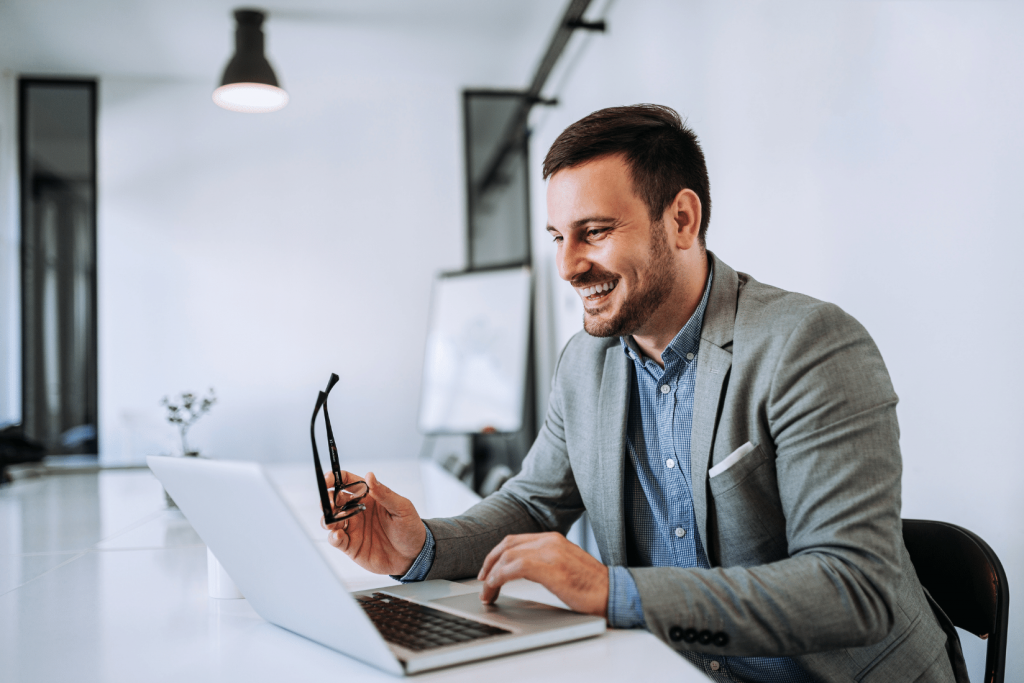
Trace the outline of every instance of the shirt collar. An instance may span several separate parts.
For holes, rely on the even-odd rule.
[[[662,354],[662,359],[666,366],[672,361],[678,358],[691,362],[693,358],[687,358],[687,354],[692,354],[695,359],[698,351],[703,319],[713,279],[713,265],[709,262],[709,271],[702,299],[696,309],[682,329],[678,332]],[[619,338],[627,357],[633,351],[639,359],[644,357],[631,334]]]

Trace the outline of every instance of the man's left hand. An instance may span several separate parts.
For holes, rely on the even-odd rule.
[[[606,617],[609,588],[608,569],[601,562],[557,532],[509,535],[487,555],[477,578],[483,582],[481,601],[492,605],[497,599],[502,585],[513,580],[524,578],[541,584],[577,612]]]

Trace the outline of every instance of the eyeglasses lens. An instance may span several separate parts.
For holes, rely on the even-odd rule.
[[[342,488],[335,491],[334,500],[334,512],[336,518],[352,516],[366,508],[361,504],[361,500],[368,494],[368,485],[364,482],[358,481],[347,484]]]

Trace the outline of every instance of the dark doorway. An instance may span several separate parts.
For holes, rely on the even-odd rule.
[[[50,454],[98,454],[97,415],[96,205],[96,122],[97,94],[96,81],[72,80],[21,79],[19,83],[19,119],[21,216],[22,368],[22,415],[25,437],[44,445]]]

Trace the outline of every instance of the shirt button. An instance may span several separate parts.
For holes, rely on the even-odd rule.
[[[660,389],[661,393],[666,394],[670,391],[670,387],[666,384],[665,384],[660,387]]]
[[[694,354],[692,353],[687,353],[686,355],[686,359],[689,360],[693,360],[694,356]]]
[[[634,360],[637,360],[637,356],[635,353],[635,352],[630,351],[629,354],[630,358]]]
[[[666,460],[666,465],[669,469],[673,468],[675,464],[673,459],[670,458]]]
[[[685,537],[686,533],[685,529],[681,527],[676,527],[675,532],[676,537],[681,538]]]
[[[720,667],[720,665],[718,661],[714,660],[712,660],[709,665],[712,671],[718,671]]]

